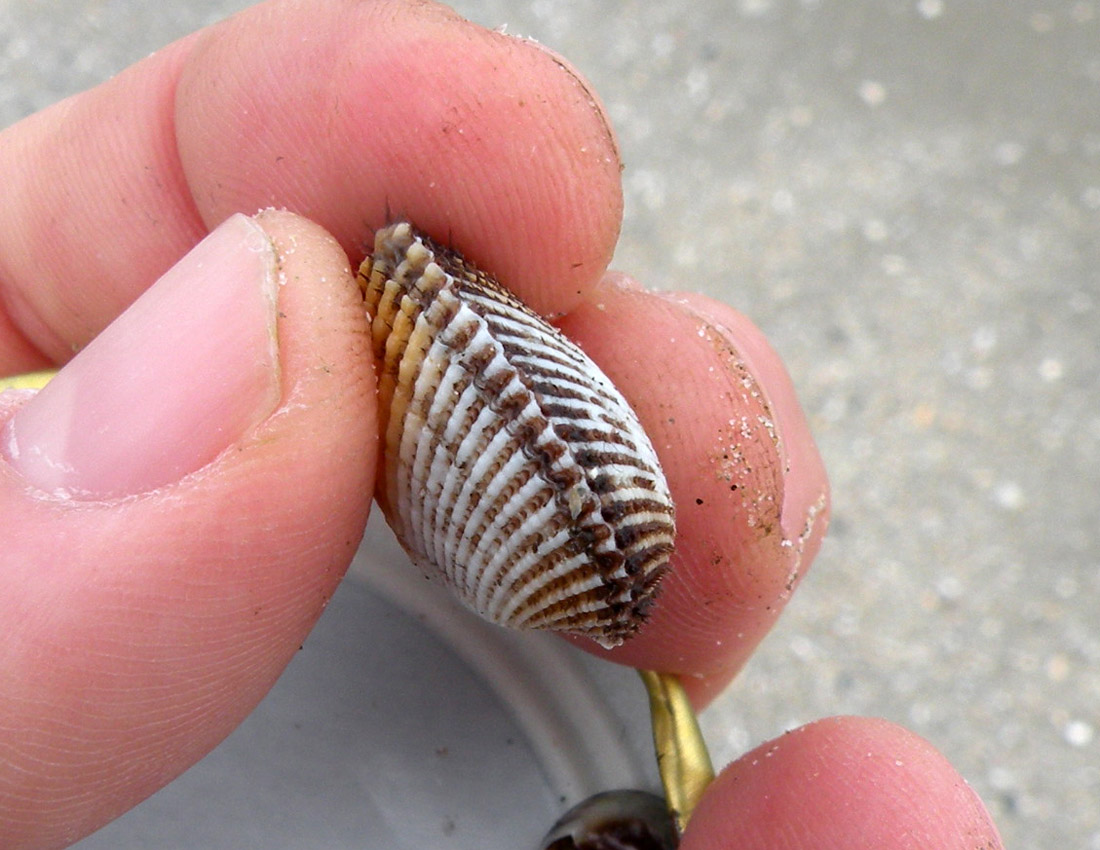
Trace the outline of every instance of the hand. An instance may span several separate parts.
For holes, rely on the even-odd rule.
[[[700,297],[648,293],[621,276],[607,273],[622,210],[616,142],[592,91],[562,60],[538,46],[479,29],[430,2],[270,2],[173,44],[103,85],[23,121],[0,135],[0,373],[16,373],[64,361],[111,327],[42,394],[0,393],[0,504],[5,544],[0,554],[0,620],[6,624],[0,672],[0,844],[10,847],[64,847],[137,803],[213,748],[264,696],[323,609],[362,535],[375,471],[375,396],[362,306],[348,265],[391,212],[452,243],[544,313],[563,315],[562,326],[598,360],[636,407],[661,454],[677,501],[681,541],[656,614],[640,636],[609,655],[626,664],[681,672],[699,706],[725,686],[772,624],[818,548],[828,514],[825,475],[783,369],[759,333],[733,310]],[[744,757],[719,775],[691,822],[682,847],[1000,847],[995,830],[977,798],[931,746],[885,722],[843,718],[810,725]],[[111,325],[126,306],[163,275],[138,308]],[[642,351],[661,368],[643,373],[634,366]],[[233,217],[271,204],[296,211]],[[213,236],[164,274],[214,227]]]

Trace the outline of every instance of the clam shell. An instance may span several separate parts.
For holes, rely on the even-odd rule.
[[[372,321],[382,424],[382,471],[377,498],[390,524],[415,563],[428,573],[440,574],[467,606],[494,623],[521,629],[548,629],[586,636],[610,648],[635,632],[646,617],[673,547],[673,504],[655,452],[630,406],[589,357],[494,280],[453,251],[435,243],[403,221],[377,232],[374,251],[358,271]]]
[[[651,793],[635,790],[619,790],[599,793],[582,801],[565,813],[553,827],[540,845],[541,850],[675,850],[679,844],[677,830],[665,800]]]

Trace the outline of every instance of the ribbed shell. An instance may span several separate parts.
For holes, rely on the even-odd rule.
[[[587,636],[608,647],[618,645],[644,622],[671,552],[674,534],[672,501],[654,449],[630,407],[596,365],[580,349],[496,282],[452,251],[435,244],[404,222],[377,232],[373,256],[364,261],[359,273],[371,317],[374,349],[378,363],[384,449],[378,501],[406,550],[424,571],[440,573],[466,605],[494,623],[521,629],[550,629]]]

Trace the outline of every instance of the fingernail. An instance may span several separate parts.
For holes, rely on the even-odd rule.
[[[10,419],[0,435],[0,452],[31,486],[55,497],[90,500],[140,494],[172,483],[203,467],[273,411],[281,398],[276,334],[277,260],[272,241],[253,219],[237,214],[215,229],[61,370],[53,380]]]

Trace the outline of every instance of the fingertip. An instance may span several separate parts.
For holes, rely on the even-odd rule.
[[[747,320],[716,303],[647,292],[625,276],[610,274],[587,302],[561,321],[561,327],[600,364],[636,409],[659,454],[677,506],[677,539],[669,576],[664,580],[653,616],[638,635],[610,654],[615,660],[635,666],[681,673],[692,699],[703,705],[728,682],[772,625],[815,555],[824,531],[828,500],[824,471],[786,373],[774,352]]]
[[[761,331],[748,317],[726,304],[697,293],[663,293],[659,296],[681,305],[695,314],[733,347],[767,398],[767,405],[773,415],[781,461],[786,470],[784,496],[779,517],[787,538],[805,537],[807,546],[817,549],[827,527],[829,506],[829,485],[823,461],[814,441],[807,419],[798,400],[793,381],[782,360]]]
[[[968,784],[934,747],[908,730],[878,718],[838,717],[811,723],[764,744],[734,762],[719,775],[701,800],[683,837],[682,850],[716,850],[727,847],[808,850],[825,847],[890,849],[933,846],[942,850],[997,850],[1003,846],[988,811]]]
[[[206,34],[182,73],[176,105],[181,163],[205,221],[217,221],[229,213],[279,203],[319,222],[357,259],[388,217],[404,218],[490,272],[543,314],[557,314],[576,304],[597,282],[613,252],[623,210],[618,149],[604,110],[581,76],[553,53],[526,41],[481,28],[438,4],[397,2],[314,4],[282,0],[253,8]]]

